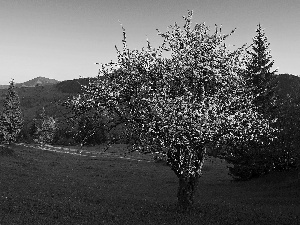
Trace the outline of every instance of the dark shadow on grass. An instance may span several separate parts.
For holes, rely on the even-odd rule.
[[[9,146],[1,145],[0,146],[0,156],[14,156],[15,154],[14,150],[10,147]]]

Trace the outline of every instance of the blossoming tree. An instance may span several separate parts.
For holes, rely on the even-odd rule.
[[[211,35],[209,28],[204,23],[191,26],[192,12],[188,11],[188,16],[184,17],[185,22],[182,28],[177,24],[169,26],[169,30],[164,33],[158,31],[164,42],[157,48],[153,48],[148,41],[146,47],[141,50],[129,50],[126,44],[126,34],[123,26],[123,50],[117,49],[118,62],[103,65],[99,71],[103,76],[98,75],[98,79],[87,86],[84,93],[73,98],[70,103],[75,112],[82,112],[92,109],[96,109],[107,117],[107,126],[115,126],[121,123],[127,128],[129,134],[136,140],[132,147],[143,152],[161,152],[167,155],[168,163],[179,179],[178,202],[180,207],[187,209],[192,205],[196,188],[200,177],[205,155],[205,145],[209,143],[217,147],[230,143],[237,146],[241,143],[248,141],[261,141],[261,137],[272,138],[273,129],[269,126],[269,122],[258,113],[253,101],[253,96],[247,91],[245,81],[242,75],[248,58],[244,46],[234,51],[229,51],[223,41],[234,32],[224,36],[218,28]],[[169,52],[170,57],[163,57],[164,52]]]

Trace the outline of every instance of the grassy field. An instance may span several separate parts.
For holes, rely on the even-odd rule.
[[[149,156],[144,157],[137,154],[123,156],[121,144],[102,154],[93,154],[97,151],[101,152],[101,148],[96,147],[88,149],[90,153],[83,154],[76,150],[73,155],[66,151],[62,153],[40,150],[34,147],[14,146],[12,152],[3,150],[0,154],[0,224],[124,224],[250,224],[300,224],[300,183],[296,172],[271,174],[248,182],[233,182],[227,174],[226,163],[219,159],[208,158],[204,167],[203,173],[197,193],[194,210],[184,214],[176,211],[177,177],[168,167],[161,163],[149,162]]]

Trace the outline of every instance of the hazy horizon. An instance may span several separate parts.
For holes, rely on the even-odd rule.
[[[158,46],[162,40],[157,34],[156,30],[165,31],[168,25],[172,25],[176,22],[183,25],[182,15],[187,15],[187,10],[193,10],[193,24],[205,22],[213,31],[215,24],[222,25],[222,33],[228,33],[236,27],[236,32],[228,39],[226,43],[239,47],[246,43],[251,45],[258,22],[264,28],[270,44],[271,54],[275,62],[273,69],[279,68],[277,73],[287,73],[300,76],[300,68],[296,66],[300,58],[300,42],[296,39],[300,36],[299,23],[300,0],[254,0],[250,1],[234,0],[189,0],[185,1],[167,0],[160,1],[150,0],[125,0],[121,1],[113,0],[106,1],[88,0],[84,1],[76,0],[25,0],[21,1],[15,0],[0,0],[0,23],[2,33],[0,37],[0,85],[7,84],[13,78],[17,84],[27,81],[39,76],[61,81],[76,79],[80,77],[92,77],[97,76],[99,66],[94,63],[105,63],[116,60],[116,54],[115,45],[122,47],[122,31],[119,21],[121,21],[126,30],[129,49],[140,49],[146,45],[147,37],[154,47]]]

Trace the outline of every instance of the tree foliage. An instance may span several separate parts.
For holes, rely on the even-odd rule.
[[[11,81],[6,96],[4,103],[3,110],[2,114],[0,118],[0,135],[3,142],[8,144],[12,143],[16,141],[17,137],[21,130],[23,125],[23,119],[22,112],[20,108],[20,103],[18,95],[15,89],[14,83],[15,82]]]
[[[93,110],[91,110],[82,115],[81,116],[77,122],[77,132],[75,138],[75,140],[83,145],[90,144],[94,145],[103,143],[106,139],[106,136],[104,132],[103,118],[99,115],[97,111]]]
[[[76,143],[80,143],[81,146],[86,145],[90,145],[101,144],[106,141],[108,135],[106,131],[105,120],[105,116],[98,109],[98,107],[94,108],[92,105],[80,106],[74,102],[78,101],[73,98],[63,103],[64,106],[70,110],[69,116],[66,116],[66,120],[69,125],[71,125],[71,129],[73,134],[73,138]],[[82,102],[85,101],[89,102],[85,95],[80,95],[76,98],[80,98]],[[87,86],[82,86],[83,89],[87,89]]]
[[[168,163],[179,179],[178,199],[179,205],[186,209],[192,204],[195,191],[200,176],[205,154],[205,144],[212,143],[216,148],[229,143],[233,146],[239,146],[247,141],[261,142],[263,137],[267,140],[272,139],[274,130],[266,119],[257,111],[257,107],[253,104],[254,96],[248,92],[245,81],[242,75],[245,71],[247,60],[245,46],[232,51],[227,50],[225,39],[234,32],[227,35],[222,34],[218,28],[211,34],[208,26],[203,23],[192,26],[192,12],[188,11],[188,16],[184,17],[185,22],[182,28],[176,23],[164,33],[158,32],[164,42],[157,48],[153,48],[148,40],[147,47],[140,50],[131,50],[127,48],[125,30],[123,26],[123,50],[117,49],[118,62],[104,65],[100,70],[103,75],[86,87],[85,92],[73,99],[70,103],[76,111],[84,111],[91,108],[96,109],[106,117],[108,127],[123,123],[130,128],[130,133],[136,140],[133,147],[143,152],[158,151],[167,154]],[[163,52],[169,52],[171,57],[163,57]],[[228,150],[225,154],[232,154]]]

